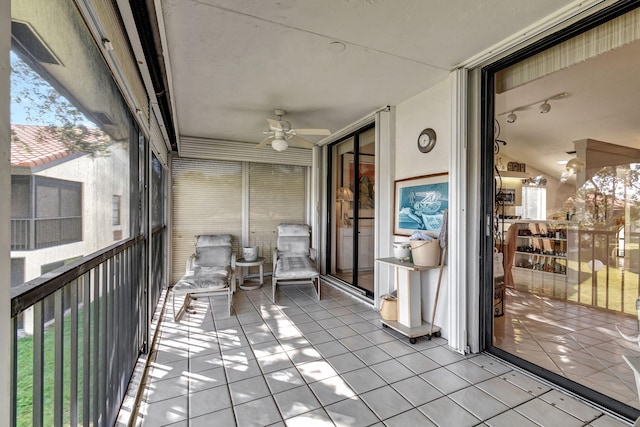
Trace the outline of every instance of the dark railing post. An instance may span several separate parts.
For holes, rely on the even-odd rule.
[[[83,320],[83,372],[82,376],[83,380],[82,401],[83,406],[82,411],[82,426],[90,426],[91,388],[91,343],[91,338],[92,334],[91,327],[91,322],[92,308],[93,304],[91,295],[92,283],[92,275],[89,271],[84,277],[83,284],[84,289],[82,294]]]
[[[54,295],[54,330],[55,334],[54,347],[54,422],[56,426],[63,426],[63,404],[64,374],[64,326],[63,303],[63,288],[57,291]]]
[[[72,427],[77,426],[78,422],[78,358],[79,354],[78,350],[79,344],[78,309],[79,299],[78,292],[83,289],[82,286],[84,275],[76,281],[76,285],[71,287],[70,294],[70,354],[69,358],[70,368],[69,388],[70,392],[69,400],[70,410],[70,417],[69,422]]]
[[[44,394],[43,390],[44,376],[44,331],[43,308],[43,299],[34,304],[33,309],[33,326],[34,330],[33,341],[33,380],[32,393],[33,399],[32,403],[33,407],[32,413],[34,426],[43,425],[44,415]]]

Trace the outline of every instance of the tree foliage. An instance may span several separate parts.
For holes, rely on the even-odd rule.
[[[17,55],[12,53],[11,58],[11,100],[14,107],[21,107],[25,114],[25,119],[28,124],[39,126],[37,133],[37,141],[23,141],[12,129],[12,143],[20,144],[29,152],[29,144],[39,142],[54,140],[60,141],[72,153],[86,153],[92,155],[105,154],[111,139],[108,135],[95,126],[80,110],[64,96],[57,91],[53,86]]]

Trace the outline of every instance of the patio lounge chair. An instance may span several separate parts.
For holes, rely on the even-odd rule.
[[[276,291],[277,284],[299,284],[310,283],[316,288],[317,298],[320,301],[320,275],[314,261],[316,253],[314,248],[310,248],[310,227],[305,224],[280,224],[278,227],[277,246],[273,252],[272,299],[275,303]]]
[[[185,275],[173,286],[172,290],[174,321],[178,321],[184,311],[188,310],[191,299],[196,296],[226,295],[228,299],[228,311],[230,317],[233,294],[235,290],[235,255],[232,250],[230,233],[221,235],[204,235],[196,236],[195,247],[195,253],[191,255],[187,261]],[[175,303],[176,294],[185,296],[182,306],[176,312]]]

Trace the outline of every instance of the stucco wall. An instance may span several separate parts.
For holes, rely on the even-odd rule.
[[[396,107],[396,160],[395,167],[396,175],[395,180],[444,172],[448,172],[451,147],[451,128],[452,124],[451,113],[451,84],[449,79],[407,100]],[[422,272],[422,318],[430,322],[438,280],[439,269]],[[440,326],[444,337],[448,337],[447,305],[448,291],[448,273],[446,265],[442,277],[440,293],[436,313],[435,325]],[[417,147],[417,137],[424,128],[433,128],[437,135],[437,144],[430,153],[421,153]],[[395,236],[395,241],[403,240],[407,238]]]
[[[87,255],[114,243],[113,230],[122,230],[122,239],[128,238],[129,232],[129,169],[128,150],[125,145],[116,143],[109,149],[109,155],[93,157],[85,155],[38,172],[36,175],[82,183],[83,203],[82,209],[83,221],[83,241],[32,251],[12,251],[11,258],[25,258],[25,282],[42,275],[41,265]],[[112,227],[112,195],[121,195],[121,225]]]

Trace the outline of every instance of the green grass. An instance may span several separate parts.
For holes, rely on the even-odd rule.
[[[587,262],[580,262],[581,277],[578,284],[577,289],[567,295],[567,299],[585,304],[629,314],[636,315],[636,298],[638,297],[639,279],[639,273],[617,267],[609,266],[607,275],[607,267],[596,273],[595,282],[592,278],[592,274]],[[578,267],[578,262],[574,261],[570,261],[568,267],[577,271]],[[624,292],[623,289],[623,278],[624,280]]]
[[[17,406],[16,417],[18,426],[30,426],[40,424],[33,421],[33,369],[34,365],[33,354],[33,345],[34,339],[31,335],[17,339]],[[51,325],[44,330],[43,403],[43,425],[54,425],[54,374],[56,361],[54,356],[56,336],[55,326]],[[71,401],[70,391],[71,371],[71,317],[65,315],[63,325],[63,421],[64,425],[70,425]],[[82,326],[84,316],[81,308],[78,313],[78,372],[77,376],[78,384],[78,420],[82,421],[82,394],[83,380],[82,376],[83,368],[83,349],[82,344],[84,337],[84,332]],[[92,346],[94,341],[92,336]]]

